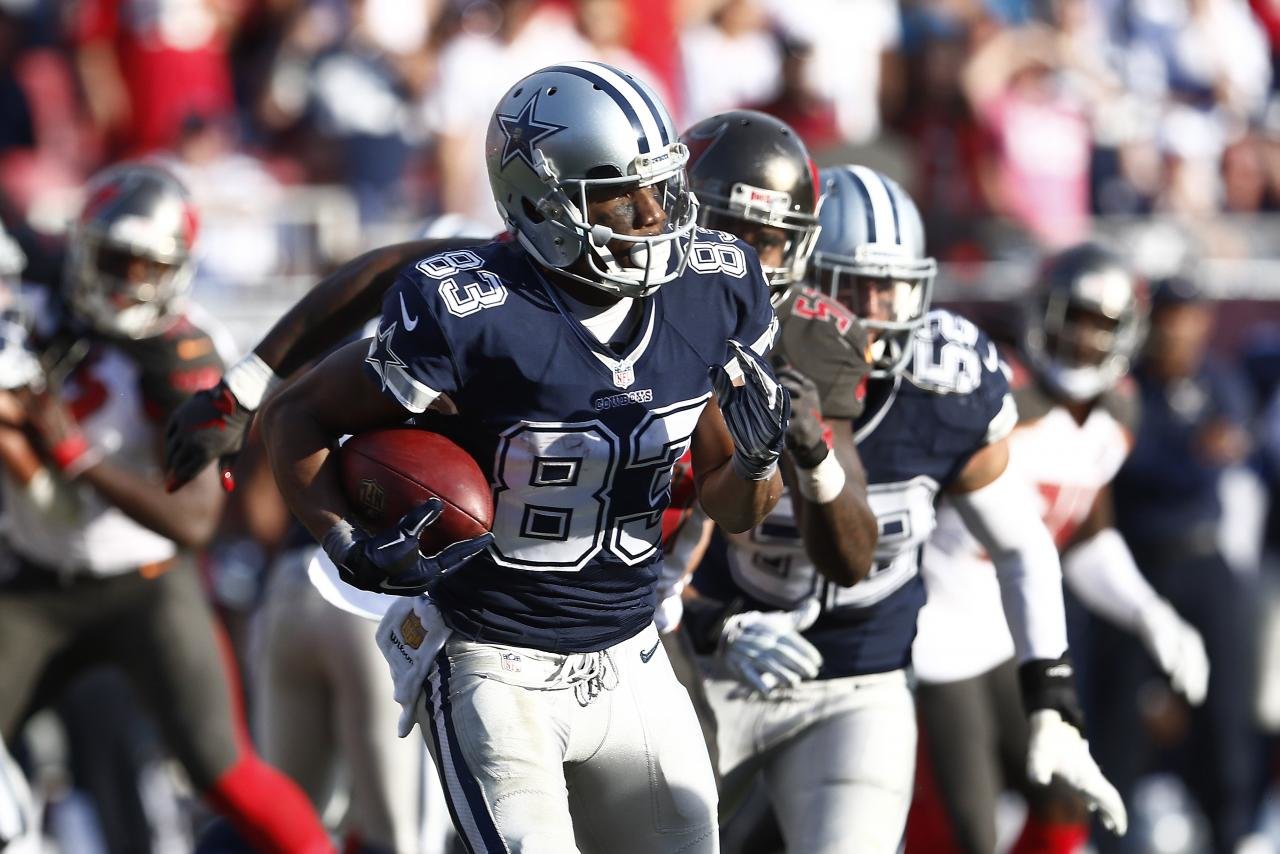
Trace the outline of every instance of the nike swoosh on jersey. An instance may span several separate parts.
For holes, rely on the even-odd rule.
[[[412,332],[417,326],[419,321],[417,317],[410,318],[404,298],[403,294],[400,294],[399,297],[404,329],[408,332]]]
[[[651,660],[657,649],[661,641],[655,641],[655,643],[652,648],[646,652],[645,650],[640,651],[640,657],[643,663],[647,663]]]

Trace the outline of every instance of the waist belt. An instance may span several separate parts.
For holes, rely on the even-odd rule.
[[[126,578],[136,574],[148,579],[158,577],[176,565],[177,557],[141,565],[124,571],[107,574],[97,574],[87,567],[63,567],[47,564],[9,550],[4,550],[0,555],[0,588],[13,591],[29,591],[63,589],[75,586],[84,586],[104,584],[119,578]]]

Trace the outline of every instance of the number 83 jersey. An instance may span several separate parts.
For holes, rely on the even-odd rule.
[[[708,369],[728,362],[730,337],[762,353],[770,347],[777,328],[755,252],[727,235],[699,230],[685,272],[638,303],[635,330],[620,354],[599,343],[574,316],[561,294],[513,243],[501,242],[426,258],[401,276],[388,294],[367,361],[383,390],[412,412],[422,412],[439,394],[448,394],[460,414],[432,421],[431,428],[447,433],[473,455],[491,479],[495,508],[492,547],[442,585],[435,596],[453,629],[473,639],[567,653],[598,650],[627,639],[650,623],[656,603],[662,514],[669,501],[672,467],[690,446],[692,434],[712,393]]]
[[[993,343],[968,320],[942,310],[931,311],[911,341],[913,351],[904,376],[868,382],[865,412],[854,426],[859,453],[867,473],[869,503],[878,520],[879,538],[871,576],[848,589],[826,581],[806,556],[787,495],[763,524],[746,533],[730,536],[727,565],[733,590],[727,591],[713,579],[695,578],[698,589],[718,597],[739,595],[751,608],[766,610],[794,607],[805,598],[818,597],[823,611],[805,635],[825,657],[820,679],[889,671],[908,666],[918,613],[926,598],[920,568],[922,551],[935,526],[935,498],[952,482],[975,452],[1008,434],[1017,419],[1007,377]]]

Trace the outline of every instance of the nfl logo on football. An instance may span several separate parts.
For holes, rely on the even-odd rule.
[[[500,660],[502,669],[506,671],[516,673],[521,672],[522,666],[522,657],[517,653],[509,651],[504,651],[500,653]]]

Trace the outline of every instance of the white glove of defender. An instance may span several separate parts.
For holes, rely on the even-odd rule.
[[[446,624],[439,610],[430,599],[424,596],[399,597],[388,609],[376,629],[375,639],[389,667],[394,685],[394,698],[402,707],[398,725],[398,736],[403,739],[412,731],[416,723],[416,707],[431,668],[437,656],[442,650],[452,631]]]
[[[823,662],[821,653],[799,634],[814,624],[820,612],[818,600],[810,599],[795,610],[779,612],[750,611],[736,614],[726,620],[721,635],[721,653],[726,663],[738,678],[766,696],[782,684],[791,689],[804,680],[816,677]]]
[[[1102,773],[1089,751],[1088,743],[1077,729],[1065,721],[1057,711],[1042,709],[1032,712],[1029,717],[1030,731],[1027,765],[1028,776],[1033,783],[1047,786],[1055,775],[1083,798],[1091,811],[1096,810],[1104,826],[1119,837],[1127,831],[1127,813],[1122,799],[1117,791]]]
[[[1199,706],[1205,700],[1210,672],[1210,667],[1203,641],[1198,631],[1180,617],[1165,599],[1158,599],[1139,616],[1138,632],[1147,650],[1168,678],[1174,690],[1183,695],[1192,706]]]

